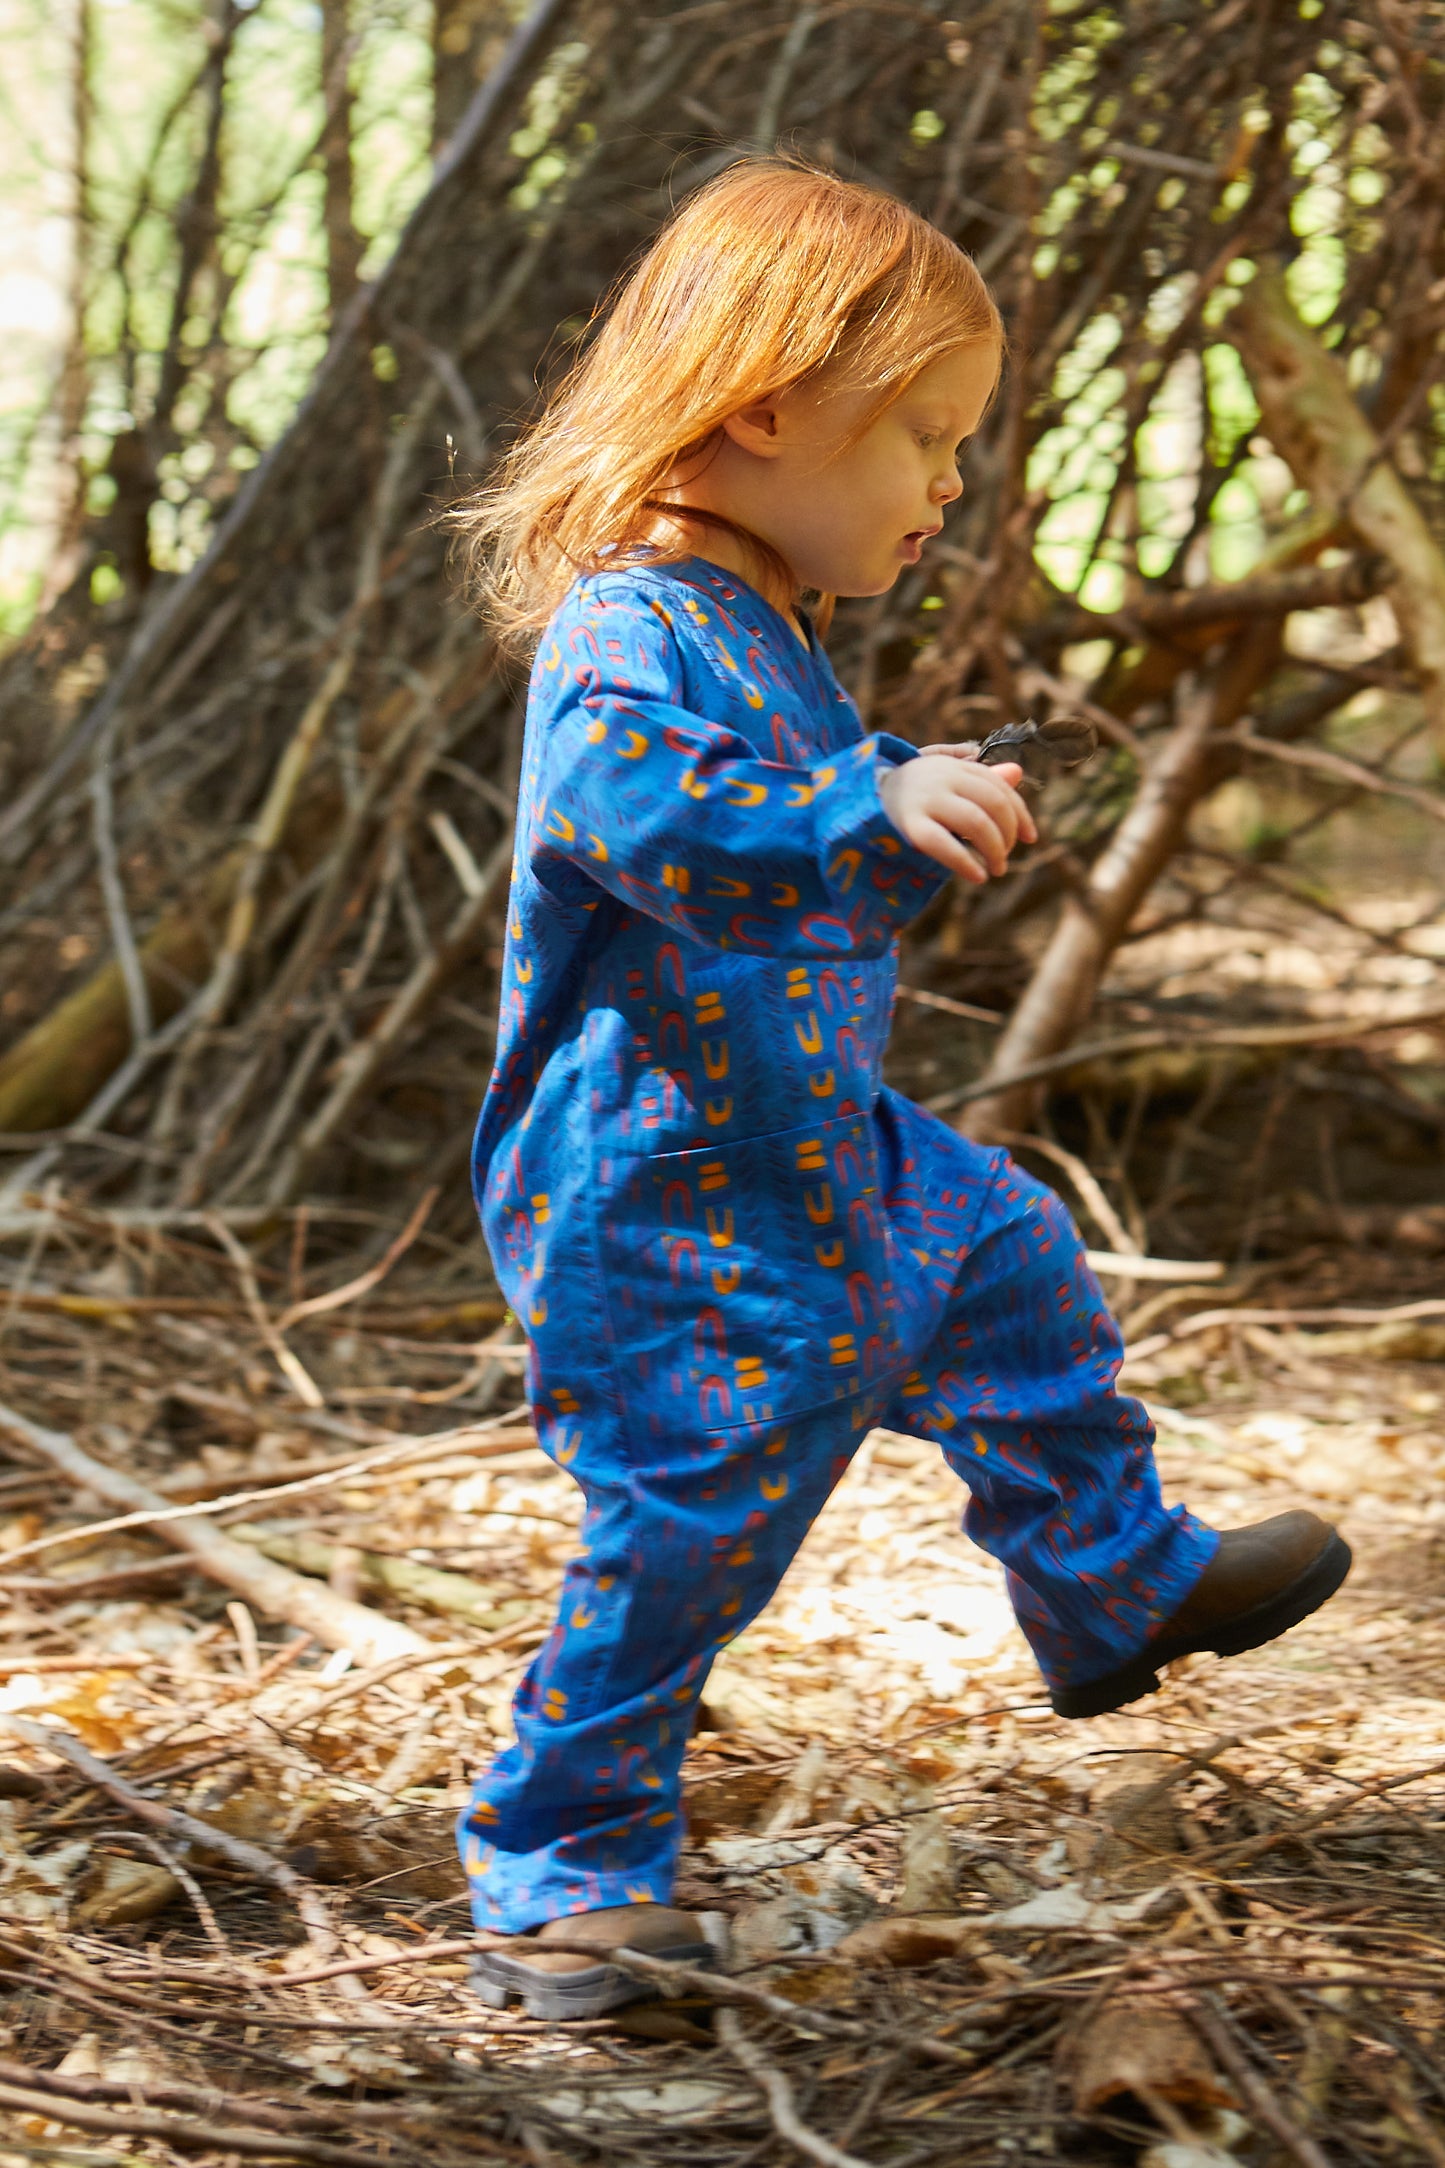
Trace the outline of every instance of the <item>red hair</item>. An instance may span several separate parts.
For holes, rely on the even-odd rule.
[[[809,379],[867,396],[858,435],[938,357],[980,341],[1004,345],[1000,315],[976,266],[955,244],[901,201],[881,191],[796,162],[770,158],[741,160],[686,200],[613,296],[596,338],[501,465],[498,476],[454,513],[482,604],[503,638],[519,646],[537,638],[579,572],[688,555],[687,542],[658,542],[654,498],[681,464],[704,459],[724,419],[762,398]],[[766,545],[748,536],[766,570],[786,569]]]

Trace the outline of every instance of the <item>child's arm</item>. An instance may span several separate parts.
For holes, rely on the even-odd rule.
[[[909,821],[925,839],[922,849],[891,817],[880,790],[915,763],[913,749],[897,739],[872,736],[806,769],[761,759],[745,737],[682,706],[682,673],[672,635],[648,607],[613,603],[567,629],[539,666],[568,676],[544,727],[536,819],[547,848],[625,902],[711,946],[767,955],[882,954],[898,929],[922,909],[944,879],[934,828]],[[976,835],[990,863],[1001,867],[1008,845]],[[1014,797],[996,771],[976,770],[988,792]]]

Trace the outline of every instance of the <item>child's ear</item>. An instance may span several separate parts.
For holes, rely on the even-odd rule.
[[[724,431],[738,447],[755,456],[768,459],[775,458],[782,449],[779,404],[777,396],[768,396],[758,400],[725,419],[722,425]]]

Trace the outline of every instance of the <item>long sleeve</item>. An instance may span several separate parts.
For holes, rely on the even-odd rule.
[[[741,733],[688,709],[676,637],[661,615],[631,598],[559,629],[538,661],[533,693],[543,713],[531,771],[539,879],[567,864],[628,905],[710,947],[768,956],[879,955],[947,878],[942,868],[909,845],[888,820],[878,790],[879,769],[914,757],[914,749],[894,737],[870,735],[804,767],[764,759]]]

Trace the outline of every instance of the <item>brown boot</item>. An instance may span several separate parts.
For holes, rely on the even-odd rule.
[[[1186,1655],[1208,1651],[1223,1656],[1239,1654],[1276,1638],[1317,1609],[1337,1591],[1350,1569],[1353,1554],[1331,1525],[1308,1511],[1294,1510],[1242,1528],[1222,1532],[1216,1554],[1185,1602],[1136,1657],[1100,1679],[1055,1689],[1050,1696],[1056,1713],[1071,1719],[1106,1714],[1158,1689],[1157,1668]]]
[[[497,1938],[497,1946],[478,1954],[472,1961],[472,1982],[484,2002],[503,2009],[514,1995],[521,1998],[529,2016],[555,2021],[597,2017],[617,2007],[654,1996],[658,1991],[609,1961],[603,1954],[626,1947],[659,1959],[711,1968],[716,1958],[695,1916],[673,1908],[647,1903],[606,1908],[548,1922],[534,1936]],[[597,1959],[566,1949],[548,1949],[548,1943],[584,1944],[600,1953]]]

